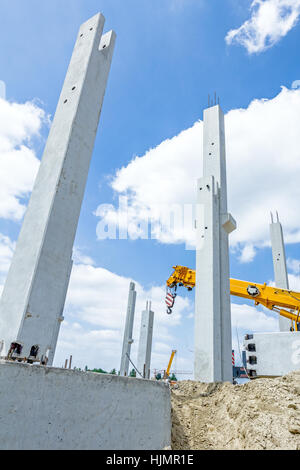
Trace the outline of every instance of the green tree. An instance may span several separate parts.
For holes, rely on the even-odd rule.
[[[111,375],[117,375],[116,370],[115,368],[111,370],[113,371],[110,372]]]
[[[99,369],[95,369],[91,370],[91,372],[98,373],[107,374],[107,371],[104,370],[100,368]]]
[[[136,377],[136,373],[135,369],[132,369],[129,375],[131,377]]]
[[[171,377],[170,375],[170,380],[173,381],[177,381],[177,379],[174,373],[172,373]]]
[[[157,373],[155,378],[157,379],[155,380],[161,380],[162,378],[162,377],[161,373]]]

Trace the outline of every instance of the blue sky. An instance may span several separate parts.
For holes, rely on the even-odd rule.
[[[300,27],[297,20],[300,12],[299,0],[263,0],[253,5],[251,0],[127,0],[54,0],[41,2],[36,0],[0,1],[0,79],[6,83],[8,104],[34,102],[36,110],[21,107],[16,113],[23,113],[24,135],[16,133],[12,124],[9,136],[13,136],[11,147],[14,151],[24,144],[40,159],[49,129],[46,116],[53,117],[61,88],[80,24],[101,10],[106,19],[105,30],[114,29],[117,34],[116,46],[75,244],[77,252],[66,310],[66,321],[61,332],[56,361],[59,366],[68,354],[73,354],[76,366],[118,368],[128,283],[131,278],[140,285],[140,311],[146,298],[152,298],[157,311],[152,368],[165,368],[170,350],[178,349],[178,369],[187,371],[193,368],[193,294],[184,294],[173,317],[165,317],[163,285],[175,263],[195,267],[195,254],[174,238],[166,242],[145,240],[97,240],[96,228],[100,218],[94,214],[99,205],[105,203],[118,206],[118,195],[130,194],[133,207],[161,200],[166,203],[189,203],[196,179],[202,172],[201,141],[201,121],[208,94],[218,93],[226,118],[229,197],[230,209],[241,229],[235,236],[231,250],[231,277],[261,282],[273,280],[272,260],[268,237],[269,211],[279,209],[286,237],[292,287],[297,286],[300,235],[297,231],[300,221],[297,211],[299,156],[297,139],[300,105],[299,89],[292,89],[292,83],[300,78],[299,59]],[[255,311],[239,299],[234,299],[234,324],[238,326],[241,338],[244,331],[276,329],[276,316]],[[2,271],[2,283],[22,221],[22,216],[9,215],[4,206],[0,220],[4,257]],[[31,155],[32,174],[24,186],[13,185],[16,199],[26,204],[37,167]],[[179,181],[176,170],[182,171],[185,164],[191,168]],[[25,120],[34,115],[39,122],[26,127]],[[137,311],[135,335],[136,343],[138,338],[139,316]],[[169,182],[160,173],[170,170]],[[147,190],[142,194],[144,177]],[[129,163],[138,156],[142,161]],[[13,166],[9,177],[14,180]],[[132,186],[134,176],[139,184]]]

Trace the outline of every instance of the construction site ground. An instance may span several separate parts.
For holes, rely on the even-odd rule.
[[[255,450],[265,450],[287,449],[300,450],[300,371],[278,378],[260,378],[242,385],[233,385],[229,383],[217,383],[207,384],[191,381],[182,381],[172,387],[172,450],[229,449],[240,450],[244,449]]]

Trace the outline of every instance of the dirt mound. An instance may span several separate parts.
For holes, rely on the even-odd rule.
[[[300,371],[275,379],[257,379],[243,385],[233,385],[229,383],[204,384],[199,382],[187,381],[180,382],[172,388],[172,450],[230,449],[289,449],[300,450]]]

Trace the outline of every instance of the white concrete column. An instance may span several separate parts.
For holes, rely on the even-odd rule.
[[[271,213],[270,235],[271,239],[272,249],[273,264],[274,270],[274,278],[276,287],[289,290],[289,286],[287,270],[285,250],[282,226],[277,213],[277,220],[275,223],[273,219],[273,214]],[[292,323],[289,319],[279,316],[279,327],[280,331],[290,331]]]
[[[136,300],[136,296],[135,285],[132,281],[130,284],[129,291],[127,311],[126,318],[123,341],[122,353],[120,369],[120,376],[128,376],[129,368],[129,359],[131,350],[131,346],[133,342],[132,336],[133,330],[134,319]]]
[[[204,110],[203,149],[203,177],[197,181],[197,204],[203,207],[204,216],[196,221],[197,237],[196,268],[195,330],[195,356],[194,371],[195,379],[203,382],[232,381],[232,364],[231,357],[232,349],[231,326],[229,263],[229,251],[228,236],[236,227],[236,223],[227,210],[226,164],[225,145],[224,116],[221,109],[219,105]]]
[[[146,306],[146,310],[142,312],[142,315],[140,333],[138,351],[137,366],[138,370],[144,378],[149,379],[150,377],[151,354],[152,348],[153,329],[154,317],[154,313],[151,309],[151,302],[147,301]]]
[[[104,21],[102,14],[97,14],[80,27],[77,39],[39,170],[19,237],[0,303],[0,341],[4,339],[6,355],[12,342],[20,345],[19,355],[16,350],[12,356],[19,358],[29,358],[32,346],[37,346],[38,350],[32,360],[43,361],[48,354],[53,358],[69,280],[73,244],[75,236],[91,158],[114,48],[115,35],[112,31],[102,36]]]

